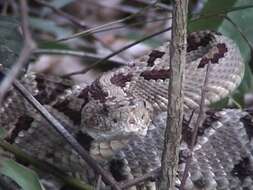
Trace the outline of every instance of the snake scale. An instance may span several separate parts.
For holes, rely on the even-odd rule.
[[[163,143],[163,135],[165,126],[167,103],[167,89],[170,76],[170,70],[163,56],[170,45],[166,44],[135,61],[128,67],[124,67],[105,73],[90,85],[81,84],[75,85],[70,81],[51,76],[42,76],[38,74],[27,74],[20,80],[27,88],[71,133],[85,149],[107,169],[119,181],[136,178],[159,167]],[[184,190],[253,190],[253,181],[252,152],[253,122],[251,113],[237,110],[230,109],[219,111],[208,111],[198,132],[198,137],[194,147],[188,178]],[[186,121],[193,109],[199,108],[202,88],[205,78],[207,65],[209,64],[209,78],[206,88],[206,95],[205,104],[209,105],[228,95],[240,84],[244,71],[244,65],[239,51],[232,40],[216,32],[208,31],[201,31],[189,34],[187,40],[187,62],[185,70],[184,95],[185,122],[183,127],[178,176],[176,184],[179,187],[187,158],[189,154],[189,146],[193,132],[194,122],[187,126]],[[7,132],[6,140],[17,145],[28,153],[53,164],[69,174],[87,181],[93,178],[91,172],[87,171],[87,165],[55,131],[49,127],[47,122],[29,105],[19,93],[11,88],[0,111],[0,124]],[[156,181],[150,181],[131,188],[146,189],[156,189]]]

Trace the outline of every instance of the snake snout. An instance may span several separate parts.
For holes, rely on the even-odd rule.
[[[140,99],[141,100],[134,100],[129,102],[129,106],[127,109],[128,114],[127,117],[125,129],[126,133],[132,133],[135,135],[141,136],[145,136],[147,132],[149,124],[150,124],[152,115],[151,106],[148,102],[145,101]]]

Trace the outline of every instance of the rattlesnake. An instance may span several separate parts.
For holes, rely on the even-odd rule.
[[[123,67],[104,74],[90,85],[74,85],[70,82],[53,77],[28,74],[21,81],[30,91],[75,137],[90,153],[94,158],[102,162],[106,159],[105,166],[117,180],[132,179],[159,167],[163,141],[163,134],[166,118],[163,112],[167,110],[167,91],[170,74],[168,64],[164,60],[164,55],[170,45],[166,44],[164,46],[152,51],[147,55],[133,62],[130,67]],[[253,133],[250,128],[252,123],[251,118],[247,113],[236,110],[226,110],[216,113],[208,113],[204,123],[198,131],[198,140],[195,146],[190,171],[190,175],[185,186],[185,190],[216,189],[253,189],[252,154],[251,137]],[[226,96],[238,86],[242,78],[244,70],[244,65],[239,51],[232,40],[218,33],[209,31],[202,31],[189,34],[187,40],[187,62],[185,70],[184,101],[185,118],[189,117],[193,109],[197,109],[200,103],[202,87],[205,79],[207,64],[210,64],[209,81],[206,87],[206,93],[205,106],[215,102]],[[87,180],[91,176],[85,172],[87,167],[82,159],[70,148],[68,144],[51,129],[47,127],[48,123],[35,111],[29,105],[17,92],[11,90],[6,96],[6,100],[0,111],[0,123],[8,132],[6,140],[17,145],[29,153],[37,156],[54,164],[70,174]],[[192,130],[191,125],[183,127],[183,137],[180,150],[180,164],[177,185],[179,185],[188,151],[188,144],[191,138]],[[139,187],[154,188],[154,182],[147,182],[139,185]],[[247,122],[241,122],[246,118]]]

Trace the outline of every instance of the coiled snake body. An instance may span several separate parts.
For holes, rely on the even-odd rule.
[[[90,85],[73,85],[71,82],[52,77],[42,77],[30,74],[23,78],[22,82],[30,91],[75,137],[90,153],[97,160],[107,160],[106,167],[117,180],[131,179],[142,175],[159,167],[163,141],[163,134],[165,123],[165,113],[167,106],[167,90],[170,77],[169,67],[164,58],[165,51],[169,51],[167,44],[160,48],[152,51],[146,56],[134,61],[131,67],[124,67],[104,74]],[[248,113],[235,110],[225,110],[218,112],[208,112],[204,122],[198,131],[198,139],[195,145],[189,175],[185,186],[185,190],[212,190],[253,189],[252,156],[251,138],[253,134],[251,117]],[[185,119],[191,114],[192,110],[199,107],[202,88],[206,73],[206,67],[210,63],[205,104],[208,105],[226,96],[236,88],[242,79],[244,67],[239,51],[230,39],[218,33],[206,31],[188,34],[187,61],[185,71],[184,96]],[[5,103],[0,112],[0,125],[8,131],[6,140],[17,145],[27,152],[52,163],[68,173],[86,179],[88,175],[85,171],[86,166],[83,160],[70,148],[68,144],[51,129],[46,125],[50,125],[16,92],[12,90],[7,94]],[[188,149],[192,134],[192,125],[183,127],[182,141],[180,151],[180,165],[177,186],[179,186],[189,150]],[[150,189],[155,188],[155,182],[147,182],[137,186]]]

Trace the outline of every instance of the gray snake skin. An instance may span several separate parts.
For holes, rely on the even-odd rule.
[[[29,74],[22,78],[22,82],[29,90],[74,136],[90,153],[93,157],[102,163],[112,174],[119,181],[136,178],[159,167],[163,143],[163,136],[166,120],[165,113],[167,105],[167,89],[170,76],[168,64],[164,62],[164,52],[168,50],[168,43],[160,48],[152,51],[146,56],[134,61],[131,67],[123,67],[104,74],[90,85],[75,85],[70,81],[54,77]],[[203,123],[198,132],[198,138],[194,148],[193,157],[185,190],[233,190],[237,189],[248,190],[253,189],[252,156],[252,119],[250,113],[234,110],[225,110],[217,112],[207,112]],[[221,99],[233,91],[239,84],[242,78],[244,70],[244,65],[238,49],[230,39],[218,33],[205,31],[188,34],[187,63],[185,70],[184,97],[185,119],[189,118],[192,110],[199,107],[201,92],[205,76],[207,64],[210,64],[209,82],[206,87],[207,94],[204,104],[208,105]],[[89,181],[92,177],[85,163],[53,129],[49,128],[47,123],[15,90],[11,90],[6,96],[6,101],[0,111],[0,124],[7,132],[6,140],[17,145],[28,153],[36,156],[53,164],[73,176]],[[184,125],[183,129],[177,185],[179,187],[187,156],[189,152],[188,145],[191,140],[193,124],[188,126]],[[156,189],[155,181],[149,181],[132,188],[151,189]]]

